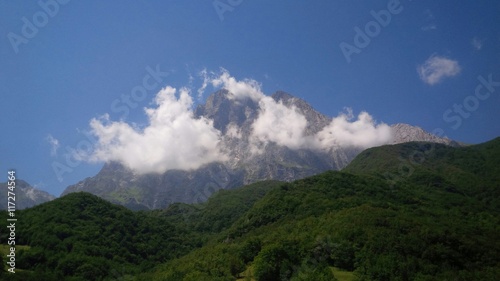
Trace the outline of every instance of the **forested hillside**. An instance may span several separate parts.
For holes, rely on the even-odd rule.
[[[336,280],[386,280],[496,280],[500,273],[500,241],[496,238],[500,233],[499,169],[500,165],[500,138],[480,145],[458,148],[428,143],[410,143],[369,149],[360,155],[342,172],[330,172],[291,183],[286,183],[268,193],[216,240],[182,258],[168,262],[151,275],[146,275],[157,280],[233,280],[238,277],[253,280]]]
[[[16,245],[29,245],[29,250],[21,250],[17,252],[16,265],[16,280],[76,280],[99,280],[116,275],[131,276],[149,269],[160,263],[184,254],[201,244],[199,236],[186,229],[145,213],[135,213],[121,206],[114,205],[89,193],[74,193],[27,210],[17,212]],[[2,241],[6,240],[6,234],[2,233]],[[14,277],[12,273],[8,277]]]
[[[372,148],[362,153],[342,172],[329,172],[289,183],[267,181],[232,190],[221,190],[201,205],[175,204],[163,210],[134,212],[85,193],[75,193],[18,213],[18,244],[29,246],[18,252],[17,266],[19,270],[11,280],[267,280],[495,280],[500,274],[500,170],[500,138],[487,143],[461,148],[425,143],[411,143]],[[7,244],[3,233],[2,244]]]

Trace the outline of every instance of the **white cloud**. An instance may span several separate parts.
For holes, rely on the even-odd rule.
[[[316,138],[319,143],[319,146],[323,149],[327,149],[338,146],[345,147],[353,147],[366,148],[386,144],[391,142],[393,137],[391,127],[383,123],[377,124],[373,119],[371,115],[366,112],[361,112],[355,121],[351,121],[354,117],[351,109],[347,108],[347,113],[343,113],[333,119],[330,124],[317,134]]]
[[[483,40],[481,40],[475,37],[476,38],[473,38],[471,43],[474,49],[477,51],[481,50],[483,46]]]
[[[266,95],[262,92],[260,83],[254,80],[248,79],[240,81],[231,76],[227,70],[222,69],[222,72],[219,77],[214,77],[210,82],[214,87],[221,86],[229,92],[231,98],[242,100],[249,98],[259,103],[259,115],[252,125],[252,132],[250,139],[255,149],[259,144],[265,144],[269,142],[273,142],[293,149],[306,148],[308,141],[304,134],[307,123],[306,118],[293,107],[289,108],[280,102],[276,102],[272,97]]]
[[[325,127],[315,135],[305,135],[305,130],[308,125],[306,118],[293,107],[289,108],[281,103],[277,103],[272,99],[267,97],[261,100],[261,112],[259,116],[252,126],[253,130],[252,137],[259,142],[252,141],[254,144],[272,142],[294,149],[331,150],[331,148],[342,147],[348,147],[367,148],[390,143],[393,139],[392,130],[388,125],[383,123],[377,124],[371,115],[366,112],[361,112],[355,120],[351,109],[347,109],[347,113],[342,113],[338,116],[332,119],[331,123]]]
[[[199,76],[203,79],[202,86],[197,90],[198,96],[197,96],[199,100],[203,97],[203,94],[205,90],[208,85],[209,81],[209,77],[206,69],[202,69],[204,70],[200,71]]]
[[[270,97],[266,96],[259,101],[260,111],[259,115],[252,125],[252,141],[265,142],[263,143],[274,142],[280,145],[286,146],[292,149],[304,148],[310,145],[311,141],[310,137],[306,137],[304,133],[307,126],[307,119],[293,107],[288,107]]]
[[[224,69],[221,75],[211,80],[211,84],[215,86],[221,86],[229,91],[233,98],[250,98],[259,103],[259,115],[252,125],[252,132],[250,139],[254,152],[262,151],[258,147],[271,142],[294,149],[318,149],[327,150],[336,146],[347,146],[365,148],[390,143],[392,139],[392,132],[389,126],[383,123],[377,124],[369,114],[365,112],[360,113],[357,120],[351,121],[353,117],[352,110],[348,109],[347,114],[343,113],[333,119],[331,123],[320,132],[315,135],[305,135],[305,130],[308,125],[306,118],[294,107],[288,107],[261,92],[261,85],[257,81],[247,79],[239,82]]]
[[[430,85],[436,84],[440,82],[447,77],[452,77],[457,75],[461,72],[461,67],[459,66],[458,61],[453,60],[443,57],[433,55],[423,63],[424,64],[417,67],[417,70],[420,77],[424,82]]]
[[[51,148],[51,150],[50,152],[53,157],[57,156],[57,152],[60,146],[58,139],[55,138],[50,134],[46,137],[46,141],[50,144]]]
[[[261,85],[257,81],[250,79],[245,79],[242,81],[237,81],[234,77],[230,76],[229,72],[222,68],[222,74],[218,77],[211,79],[211,83],[213,87],[217,87],[221,86],[226,89],[230,92],[230,98],[240,99],[241,100],[249,98],[257,102],[264,97],[264,95],[261,90]]]
[[[82,155],[89,161],[117,161],[139,173],[162,173],[171,169],[179,169],[186,170],[199,168],[203,165],[216,161],[225,161],[227,157],[217,148],[220,141],[220,132],[214,128],[212,122],[204,118],[195,119],[192,110],[193,101],[187,88],[180,89],[178,98],[176,97],[177,89],[168,86],[158,93],[155,100],[157,108],[145,108],[150,123],[142,130],[122,121],[116,122],[110,122],[107,115],[100,119],[91,120],[90,125],[92,132],[98,139],[98,143],[91,155]]]
[[[225,136],[226,136],[230,138],[235,138],[240,139],[243,137],[240,128],[235,124],[233,123],[229,123],[226,128],[226,132]]]
[[[251,152],[258,153],[268,142],[295,149],[327,150],[340,146],[365,148],[392,142],[391,128],[383,123],[377,124],[367,112],[361,112],[356,120],[350,110],[332,119],[331,123],[316,135],[306,135],[307,119],[293,106],[287,106],[264,94],[259,83],[251,79],[238,80],[231,76],[225,69],[218,76],[211,72],[202,71],[203,85],[198,91],[198,95],[204,91],[207,86],[222,87],[228,90],[230,98],[239,100],[252,99],[258,106],[258,115],[251,125],[250,135],[243,133],[240,127],[233,123],[227,125],[225,137],[213,125],[213,121],[205,118],[194,118],[193,101],[189,89],[183,87],[178,91],[174,88],[167,86],[156,95],[154,107],[144,109],[149,121],[143,129],[124,121],[110,121],[108,115],[90,121],[91,132],[97,140],[93,151],[77,151],[78,160],[103,162],[117,161],[139,173],[161,173],[172,169],[191,170],[212,162],[224,162],[228,160],[229,147],[222,147],[223,138],[236,139],[247,144]]]

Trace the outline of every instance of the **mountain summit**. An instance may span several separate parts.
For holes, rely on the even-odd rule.
[[[205,201],[212,193],[220,189],[228,189],[263,180],[291,181],[320,173],[329,170],[341,170],[368,145],[349,145],[346,139],[333,139],[338,129],[344,134],[352,133],[345,127],[345,120],[352,118],[351,113],[333,119],[318,112],[305,101],[280,90],[271,96],[258,99],[251,96],[237,97],[228,90],[223,89],[211,94],[203,105],[199,105],[193,112],[195,118],[209,120],[221,136],[220,145],[222,152],[227,156],[223,161],[213,162],[196,169],[186,170],[168,170],[162,174],[155,173],[141,174],[117,162],[108,162],[96,176],[84,180],[67,188],[62,195],[79,191],[87,191],[110,201],[124,205],[132,209],[149,209],[164,208],[174,202],[192,203]],[[384,130],[389,131],[390,141],[383,140],[381,144],[399,143],[413,141],[429,141],[455,146],[459,144],[448,139],[435,136],[419,128],[405,124],[396,124],[390,127],[384,124]],[[360,114],[359,118],[373,123],[370,116]],[[375,126],[372,131],[379,128]]]

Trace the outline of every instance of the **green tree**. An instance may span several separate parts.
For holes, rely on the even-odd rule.
[[[294,277],[289,280],[293,281],[335,281],[337,280],[333,274],[332,271],[325,262],[318,264],[310,264],[304,263],[298,270]]]
[[[254,260],[254,275],[258,281],[269,281],[286,280],[290,278],[295,270],[294,269],[300,264],[301,256],[299,246],[297,241],[284,241],[264,247]]]

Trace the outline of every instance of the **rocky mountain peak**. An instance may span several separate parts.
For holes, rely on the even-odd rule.
[[[394,144],[407,142],[414,141],[425,141],[429,142],[440,143],[452,146],[460,146],[460,144],[456,142],[445,137],[441,138],[437,136],[427,132],[421,128],[417,126],[413,126],[406,124],[402,123],[398,123],[391,126],[393,133],[394,137],[393,142]]]
[[[278,91],[272,95],[273,99],[278,102],[282,102],[285,106],[290,107],[294,107],[305,117],[308,122],[308,126],[305,132],[306,135],[312,135],[320,131],[331,122],[331,118],[327,117],[326,115],[322,114],[317,111],[310,105],[305,101],[290,94],[282,91]]]
[[[216,190],[233,188],[246,184],[268,179],[286,181],[291,181],[329,170],[339,170],[346,166],[363,148],[336,146],[328,150],[303,147],[293,149],[275,142],[258,143],[259,153],[254,152],[256,143],[252,136],[254,123],[262,112],[259,102],[251,99],[236,98],[229,91],[222,89],[207,97],[206,103],[197,107],[194,112],[195,117],[208,119],[213,122],[213,126],[221,132],[221,148],[227,156],[226,162],[213,162],[195,170],[184,171],[180,170],[169,170],[162,174],[151,174],[139,175],[118,163],[107,163],[99,174],[67,188],[63,194],[78,191],[86,191],[133,209],[146,209],[163,208],[174,202],[190,203],[204,201]],[[293,108],[307,119],[307,126],[304,133],[307,137],[314,135],[331,123],[332,118],[320,113],[305,101],[283,91],[277,91],[271,98],[289,108]],[[449,144],[454,144],[451,140],[443,139],[428,133],[420,128],[404,124],[394,124],[392,128],[394,135],[394,143],[413,141],[428,141]]]
[[[242,127],[246,121],[253,120],[257,117],[258,111],[258,105],[253,100],[249,99],[243,100],[243,101],[230,98],[230,94],[227,90],[223,89],[214,93],[208,97],[206,103],[197,107],[195,111],[195,116],[200,117],[204,117],[213,121],[213,126],[224,134],[226,133],[229,124],[233,124],[239,127]]]
[[[16,209],[22,209],[29,208],[48,201],[55,199],[56,197],[44,191],[38,189],[32,186],[24,180],[18,179],[16,181],[15,195],[16,193]],[[0,209],[4,210],[8,210],[7,197],[7,189],[8,185],[5,181],[5,183],[0,183],[0,189],[6,192],[0,193]]]

